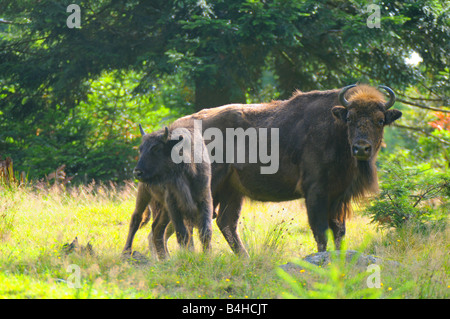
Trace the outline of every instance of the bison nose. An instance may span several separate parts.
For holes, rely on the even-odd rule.
[[[136,179],[138,179],[142,178],[143,174],[143,171],[139,170],[141,169],[135,168],[133,171],[133,173]]]
[[[353,154],[358,160],[367,160],[370,158],[371,154],[371,148],[372,148],[370,144],[364,141],[360,141],[360,142],[355,143],[352,148]]]

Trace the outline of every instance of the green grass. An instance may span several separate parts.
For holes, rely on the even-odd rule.
[[[381,269],[382,288],[368,290],[365,282],[369,273],[349,267],[338,262],[325,268],[312,267],[303,271],[287,274],[280,271],[277,266],[315,252],[316,245],[308,225],[303,201],[276,203],[245,202],[238,230],[250,254],[249,260],[233,255],[214,222],[212,250],[209,254],[201,253],[196,237],[196,252],[180,251],[174,236],[169,241],[170,259],[159,261],[149,255],[147,246],[148,226],[138,231],[133,248],[151,259],[145,266],[121,261],[121,253],[127,234],[130,217],[133,210],[136,187],[132,183],[122,187],[95,185],[81,186],[68,189],[22,186],[18,189],[8,189],[0,186],[0,298],[243,298],[283,298],[287,297],[316,298],[449,298],[448,229],[437,229],[424,233],[418,233],[406,228],[400,231],[378,231],[367,218],[356,215],[348,221],[346,243],[348,248],[398,261],[404,266],[395,269]],[[76,236],[83,246],[90,242],[95,252],[94,257],[76,253],[65,255],[61,249],[62,245],[71,242]],[[70,283],[76,282],[72,265],[80,269],[79,288],[71,288]]]

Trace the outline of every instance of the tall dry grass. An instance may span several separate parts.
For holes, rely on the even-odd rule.
[[[147,238],[150,227],[139,230],[134,243],[134,249],[148,256],[149,260],[145,265],[124,262],[120,256],[128,230],[128,225],[134,206],[136,185],[131,182],[121,186],[113,184],[90,184],[85,186],[67,187],[51,186],[43,184],[22,186],[18,188],[0,187],[0,293],[0,297],[55,298],[277,298],[287,295],[292,286],[276,273],[278,266],[296,258],[301,258],[316,251],[316,245],[308,224],[303,200],[281,203],[263,203],[245,200],[239,226],[239,232],[250,255],[249,260],[234,256],[214,222],[211,254],[203,254],[198,246],[196,252],[180,251],[174,237],[169,240],[170,259],[160,262],[148,255]],[[366,218],[357,213],[347,224],[346,244],[348,249],[361,249],[365,252],[401,262],[403,266],[398,270],[382,270],[383,287],[380,293],[366,295],[384,298],[394,297],[421,298],[447,298],[449,289],[448,238],[448,229],[438,229],[420,234],[412,232],[380,231]],[[62,245],[70,242],[76,237],[83,246],[90,242],[95,252],[93,256],[76,253],[65,255],[62,251]],[[297,273],[294,280],[313,288],[317,284],[330,285],[329,277],[305,273]],[[73,273],[66,271],[70,265],[77,265],[80,269],[81,288],[71,289],[67,284]],[[361,283],[355,284],[343,277],[336,282],[346,284],[348,291],[362,289]],[[412,281],[418,283],[404,291],[405,283]],[[342,297],[367,296],[362,294],[349,294]]]

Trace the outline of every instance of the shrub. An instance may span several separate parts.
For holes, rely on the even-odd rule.
[[[411,167],[407,167],[398,162],[394,162],[381,167],[381,171],[383,178],[379,195],[375,197],[373,201],[366,211],[366,214],[381,227],[388,228],[398,228],[407,224],[413,224],[419,228],[431,224],[442,224],[447,218],[449,205],[450,187],[450,174],[440,172],[426,165]]]

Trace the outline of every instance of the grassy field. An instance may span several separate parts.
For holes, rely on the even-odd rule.
[[[149,262],[142,265],[121,260],[121,253],[127,233],[129,220],[134,207],[135,185],[131,183],[120,188],[94,184],[62,190],[56,187],[27,187],[11,190],[0,186],[0,298],[243,298],[428,298],[448,298],[450,290],[448,230],[433,230],[418,234],[407,228],[400,231],[380,231],[358,212],[347,224],[346,247],[400,262],[402,266],[396,268],[382,267],[380,273],[381,287],[368,289],[366,281],[370,273],[338,262],[323,268],[315,267],[288,274],[281,271],[278,266],[316,252],[316,247],[307,220],[303,201],[276,203],[245,202],[241,219],[240,234],[250,254],[249,260],[234,256],[214,222],[211,253],[180,251],[173,235],[169,241],[170,259],[159,262],[149,254],[147,244],[148,226],[138,231],[133,248],[149,257]],[[62,245],[71,242],[76,237],[83,246],[90,242],[94,251],[94,256],[79,253],[63,254]]]

